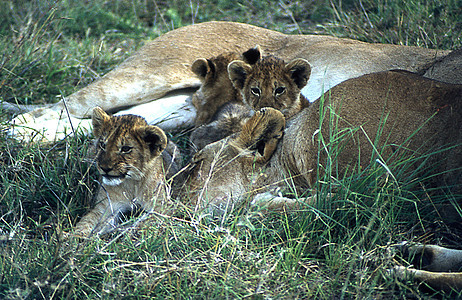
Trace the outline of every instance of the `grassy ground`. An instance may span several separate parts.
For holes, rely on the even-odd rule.
[[[86,158],[90,138],[76,137],[48,147],[18,144],[0,132],[0,298],[15,299],[156,297],[161,298],[344,298],[432,297],[433,293],[423,293],[409,283],[397,281],[385,271],[393,260],[389,245],[407,239],[460,247],[461,231],[456,227],[447,227],[422,193],[409,188],[411,177],[392,181],[384,172],[373,168],[344,180],[321,183],[320,190],[328,192],[333,185],[341,190],[332,201],[337,208],[321,207],[294,214],[277,214],[262,216],[258,213],[240,214],[221,222],[150,215],[150,222],[140,225],[136,231],[127,226],[123,231],[103,240],[96,239],[79,244],[63,242],[57,233],[70,228],[90,204],[96,185],[96,173]],[[169,30],[193,23],[214,20],[228,20],[249,23],[287,33],[326,34],[363,40],[454,50],[462,45],[462,2],[458,0],[419,1],[415,0],[313,1],[271,2],[246,0],[237,2],[227,0],[211,1],[122,1],[10,1],[0,0],[0,98],[10,102],[37,104],[55,102],[57,95],[67,95],[90,83],[124,60],[145,42]],[[11,116],[1,113],[0,122],[5,123]]]

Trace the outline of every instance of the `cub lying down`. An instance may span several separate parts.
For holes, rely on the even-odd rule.
[[[101,185],[97,194],[95,207],[79,221],[75,228],[74,234],[87,237],[91,232],[98,233],[104,233],[112,229],[116,224],[121,213],[127,212],[139,207],[147,211],[152,210],[160,212],[168,212],[172,207],[170,200],[170,188],[167,179],[178,171],[180,162],[179,151],[173,143],[169,143],[165,134],[160,128],[147,124],[143,118],[134,115],[110,116],[97,106],[92,115],[93,130],[96,140],[95,146],[96,154],[96,165],[101,177]]]
[[[435,176],[430,184],[462,186],[461,175],[462,151],[462,133],[460,129],[462,109],[462,86],[447,84],[427,79],[405,71],[389,71],[366,75],[345,81],[324,94],[324,101],[320,98],[289,121],[282,138],[284,118],[280,112],[270,108],[260,110],[246,122],[241,132],[209,145],[195,155],[190,165],[190,173],[185,182],[187,189],[185,196],[198,207],[220,212],[230,208],[259,193],[259,200],[262,194],[284,186],[288,177],[302,193],[314,186],[319,174],[327,166],[331,141],[322,139],[330,136],[331,124],[335,124],[339,133],[334,139],[338,148],[343,149],[336,159],[339,174],[344,174],[345,169],[354,165],[367,166],[372,161],[377,160],[385,166],[402,154],[418,157],[424,154],[453,145],[450,149],[431,156],[425,163],[435,166]],[[275,198],[280,206],[292,205],[293,199]]]

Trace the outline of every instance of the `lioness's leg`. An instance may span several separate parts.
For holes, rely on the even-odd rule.
[[[462,250],[450,249],[435,245],[426,245],[418,244],[414,245],[405,242],[396,246],[404,255],[408,255],[414,265],[420,266],[425,270],[421,270],[414,268],[408,268],[401,266],[397,266],[392,270],[399,278],[404,279],[409,278],[419,282],[423,282],[435,289],[449,291],[453,290],[458,291],[462,291],[462,272],[459,272],[462,266]]]
[[[422,282],[427,284],[434,289],[447,291],[449,292],[454,290],[458,292],[462,291],[462,273],[458,272],[453,273],[447,272],[434,272],[419,270],[412,268],[406,268],[402,266],[396,266],[393,271],[399,278],[404,279],[409,278],[419,282]]]
[[[462,267],[462,250],[451,249],[435,245],[412,244],[404,242],[396,246],[400,251],[412,261],[414,265],[419,264],[425,270],[437,272],[452,272],[459,271]]]
[[[77,118],[67,114],[64,108],[58,110],[54,107],[52,108],[43,108],[18,116],[10,122],[9,135],[21,140],[40,142],[54,142],[63,139],[68,135],[75,133],[82,133],[86,135],[91,132],[91,120]],[[165,97],[118,112],[116,115],[131,114],[139,115],[145,118],[149,124],[156,125],[166,131],[174,130],[179,128],[192,126],[195,118],[195,110],[190,101],[191,93],[186,92]]]

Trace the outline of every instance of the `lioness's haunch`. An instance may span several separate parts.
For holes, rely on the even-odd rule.
[[[183,27],[167,33],[148,43],[118,67],[93,83],[47,108],[40,108],[17,117],[11,123],[17,125],[10,133],[18,138],[33,139],[37,141],[53,141],[63,138],[77,129],[88,132],[91,125],[88,118],[93,107],[99,106],[106,110],[114,112],[133,105],[133,109],[119,112],[122,114],[131,113],[145,117],[150,124],[161,122],[159,126],[166,130],[192,125],[195,117],[195,112],[190,100],[193,91],[184,88],[198,88],[201,82],[190,69],[192,62],[199,58],[208,58],[227,52],[235,52],[240,53],[259,44],[265,53],[270,53],[287,61],[297,58],[304,58],[311,63],[311,75],[307,85],[302,92],[311,102],[331,87],[345,80],[369,73],[398,68],[413,71],[423,70],[450,51],[445,51],[397,45],[373,44],[347,39],[316,35],[289,35],[245,24],[229,22],[207,22]],[[176,90],[176,94],[167,94]]]
[[[164,132],[156,126],[148,125],[144,119],[134,115],[110,116],[98,107],[93,110],[92,122],[95,137],[96,165],[101,177],[101,185],[97,194],[95,207],[79,221],[75,228],[75,234],[85,236],[91,233],[104,233],[114,228],[121,213],[127,212],[139,207],[147,211],[154,210],[158,212],[168,212],[172,207],[167,179],[178,171],[179,152],[174,144],[168,141]]]
[[[275,187],[283,187],[288,178],[302,192],[312,187],[326,165],[329,146],[321,147],[318,138],[331,136],[337,131],[337,149],[342,149],[333,163],[338,165],[337,174],[343,174],[346,168],[357,165],[366,166],[377,159],[381,164],[391,165],[394,159],[407,155],[418,158],[435,150],[435,154],[421,160],[416,159],[416,164],[425,161],[428,166],[432,166],[435,175],[431,184],[461,187],[462,144],[462,133],[460,129],[462,118],[462,86],[442,83],[403,71],[388,71],[364,76],[346,81],[333,88],[324,95],[324,102],[319,99],[290,120],[278,147],[274,148],[274,142],[281,137],[280,127],[285,118],[274,109],[268,108],[248,120],[241,132],[207,146],[195,156],[190,167],[191,173],[185,184],[193,193],[189,194],[191,201],[202,207],[218,206],[218,210],[233,206],[252,195],[270,191]]]

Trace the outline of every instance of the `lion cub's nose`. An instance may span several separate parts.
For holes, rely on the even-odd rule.
[[[110,174],[108,173],[112,171],[112,168],[108,167],[101,167],[100,165],[100,168],[103,174]]]

